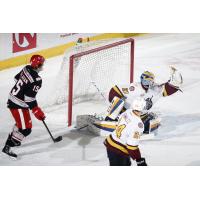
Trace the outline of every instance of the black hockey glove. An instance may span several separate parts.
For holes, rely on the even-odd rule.
[[[148,110],[152,107],[153,103],[151,99],[152,98],[148,98],[144,101],[146,101],[146,108],[145,106],[146,110]]]
[[[136,159],[137,166],[147,166],[147,164],[145,160],[145,158],[139,158],[141,159]]]

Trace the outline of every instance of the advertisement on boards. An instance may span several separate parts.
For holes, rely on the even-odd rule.
[[[13,33],[12,36],[13,50],[12,52],[14,53],[23,51],[31,49],[36,48],[37,44],[37,34],[35,33]]]

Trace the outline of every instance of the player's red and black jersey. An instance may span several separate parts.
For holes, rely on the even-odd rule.
[[[41,88],[42,84],[42,80],[41,78],[36,71],[32,69],[30,65],[27,65],[15,76],[15,80],[16,82],[9,95],[8,102],[7,101],[8,108],[28,108],[32,109],[33,107],[37,106],[36,96],[39,89]]]

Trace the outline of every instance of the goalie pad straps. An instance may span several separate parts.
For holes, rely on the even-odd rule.
[[[117,97],[114,97],[107,111],[108,112],[107,117],[111,118],[110,119],[114,120],[116,119],[123,108],[124,104],[124,100],[121,99]]]

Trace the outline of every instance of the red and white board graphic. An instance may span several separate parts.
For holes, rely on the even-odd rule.
[[[35,33],[13,33],[13,53],[14,53],[27,50],[29,49],[36,48],[37,38],[37,34]]]

